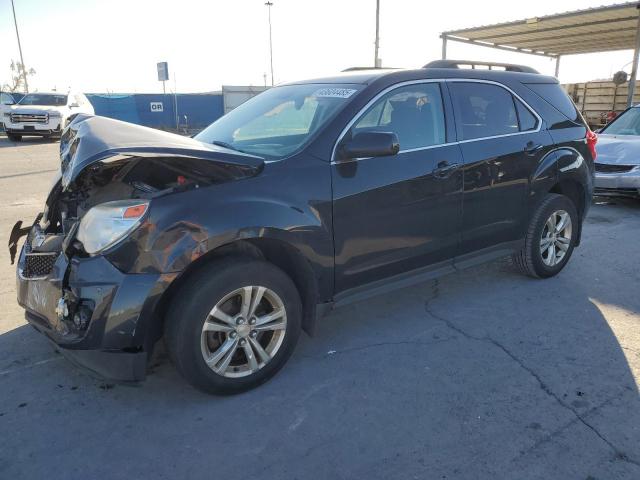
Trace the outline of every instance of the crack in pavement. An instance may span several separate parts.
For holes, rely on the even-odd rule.
[[[362,345],[360,346],[349,347],[341,350],[331,350],[327,353],[319,355],[304,355],[300,357],[303,359],[318,359],[331,357],[333,356],[347,354],[359,351],[387,346],[412,345],[430,346],[454,340],[457,338],[452,336],[452,337],[439,338],[432,341],[400,340],[402,341],[388,342],[382,342]]]
[[[31,171],[29,172],[19,173],[0,176],[0,180],[4,179],[20,177],[25,176],[35,175],[45,173],[55,172],[58,170],[56,169],[49,169],[45,170]]]
[[[564,401],[556,394],[550,388],[534,370],[529,367],[506,347],[496,340],[489,336],[482,337],[478,337],[471,334],[459,327],[449,320],[433,312],[428,304],[439,296],[439,286],[437,280],[434,287],[434,295],[425,302],[425,310],[428,315],[441,322],[449,328],[468,339],[492,344],[501,350],[534,378],[537,382],[542,391],[552,398],[561,406],[572,413],[575,417],[575,422],[579,422],[591,431],[613,451],[615,455],[615,459],[640,467],[640,461],[630,458],[624,452],[619,449],[591,424],[575,409]]]
[[[561,426],[557,429],[549,433],[543,438],[537,441],[529,448],[522,452],[519,456],[523,456],[551,440],[575,424],[581,422],[577,416],[572,419],[572,420]],[[628,387],[624,388],[626,389],[610,397],[599,404],[591,408],[582,414],[583,417],[591,415],[616,400],[620,398],[625,394]]]

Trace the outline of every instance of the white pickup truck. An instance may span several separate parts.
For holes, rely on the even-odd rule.
[[[26,94],[18,103],[10,106],[8,110],[3,113],[3,123],[9,140],[18,141],[24,136],[59,137],[63,129],[74,116],[80,113],[94,114],[94,109],[84,94],[78,93],[61,94],[56,92],[46,93],[39,92]]]

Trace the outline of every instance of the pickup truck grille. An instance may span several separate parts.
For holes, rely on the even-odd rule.
[[[45,114],[31,114],[11,113],[10,117],[12,123],[39,123],[43,124],[48,122],[48,114],[44,113]]]
[[[625,173],[631,171],[636,165],[629,165],[609,164],[595,163],[595,171],[599,173]]]

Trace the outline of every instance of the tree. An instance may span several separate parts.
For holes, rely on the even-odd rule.
[[[5,83],[2,87],[2,91],[15,92],[22,92],[27,90],[25,83],[25,77],[33,76],[36,72],[33,68],[27,70],[21,62],[12,59],[10,66],[11,76],[11,83]]]

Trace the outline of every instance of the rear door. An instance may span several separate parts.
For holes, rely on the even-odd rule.
[[[451,80],[448,84],[453,100],[459,142],[464,161],[464,184],[461,255],[502,246],[508,249],[511,243],[522,239],[528,218],[528,207],[527,198],[531,177],[542,158],[554,145],[547,131],[541,129],[542,121],[535,111],[509,89],[498,83],[473,80]]]
[[[332,165],[336,292],[343,291],[425,266],[443,263],[451,264],[459,243],[462,196],[462,159],[458,145],[448,141],[453,139],[452,118],[448,130],[445,115],[445,100],[440,83],[432,81],[418,81],[388,89],[378,94],[364,111],[356,116],[340,141],[346,141],[354,134],[371,130],[397,133],[400,144],[400,152],[393,156],[334,161]]]

